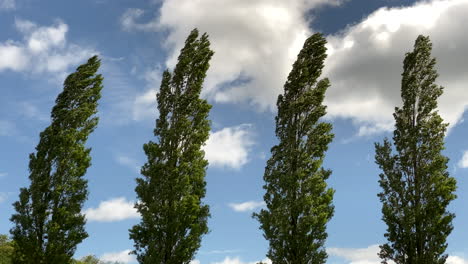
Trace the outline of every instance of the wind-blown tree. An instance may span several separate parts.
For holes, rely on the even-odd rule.
[[[213,52],[210,49],[210,43],[205,33],[199,38],[198,30],[194,29],[188,37],[178,58],[178,62],[173,72],[165,71],[157,98],[159,113],[154,132],[156,142],[151,141],[143,146],[148,159],[141,170],[142,178],[137,178],[137,186],[135,190],[139,199],[135,207],[141,215],[141,222],[130,229],[130,238],[134,240],[135,248],[133,252],[137,257],[138,263],[151,264],[180,264],[189,263],[200,246],[202,236],[208,232],[207,221],[209,214],[209,207],[202,203],[206,190],[205,174],[208,163],[205,159],[202,147],[208,138],[210,129],[210,122],[207,118],[211,107],[206,100],[200,99],[200,94]]]
[[[70,264],[77,245],[88,236],[84,229],[85,217],[81,212],[82,207],[87,197],[87,180],[83,178],[88,168],[91,164],[90,148],[86,148],[85,144],[89,135],[95,128],[99,119],[95,116],[102,86],[102,76],[96,73],[100,65],[98,57],[94,56],[65,79],[63,92],[57,98],[51,114],[51,124],[40,135],[40,139],[35,153],[30,154],[29,171],[30,187],[20,189],[19,201],[13,203],[16,213],[10,218],[14,225],[10,231],[15,242],[15,255],[13,263],[24,264]]]
[[[435,69],[436,59],[431,57],[432,45],[428,37],[419,36],[415,43],[413,52],[407,53],[404,60],[401,88],[401,96],[404,106],[395,108],[394,118],[396,122],[393,138],[396,154],[393,154],[393,146],[386,138],[382,144],[376,144],[376,162],[382,170],[379,182],[383,192],[378,194],[382,203],[383,220],[387,225],[385,236],[388,242],[381,246],[380,255],[383,264],[391,260],[398,264],[444,264],[447,257],[444,253],[447,247],[446,239],[453,229],[452,222],[454,214],[447,211],[447,207],[451,201],[455,199],[456,181],[447,171],[448,158],[440,154],[444,147],[444,137],[448,124],[443,122],[437,111],[437,98],[442,95],[444,88],[434,83],[438,75]]]
[[[327,187],[326,181],[332,171],[323,169],[322,164],[327,149],[334,136],[331,132],[332,124],[320,120],[326,113],[326,107],[323,103],[325,93],[330,84],[329,80],[325,78],[318,80],[322,72],[326,55],[326,39],[318,32],[307,39],[292,69],[284,86],[284,94],[279,96],[277,101],[278,113],[276,119],[276,135],[279,141],[278,145],[274,146],[271,151],[272,155],[267,164],[264,175],[266,193],[264,199],[267,207],[254,216],[259,220],[264,233],[264,237],[269,241],[269,249],[267,255],[274,264],[312,264],[325,263],[327,256],[324,245],[327,236],[326,225],[333,215],[334,209],[332,202],[334,191]]]

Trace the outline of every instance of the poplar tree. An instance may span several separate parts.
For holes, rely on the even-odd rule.
[[[23,264],[64,264],[71,263],[77,245],[88,236],[84,229],[85,217],[81,212],[83,204],[87,197],[87,180],[83,178],[87,169],[91,165],[90,148],[86,148],[85,144],[89,135],[95,128],[99,119],[95,116],[102,86],[102,76],[96,73],[100,65],[98,57],[94,56],[65,79],[63,91],[58,95],[51,113],[51,124],[40,135],[40,139],[35,153],[30,154],[29,170],[30,187],[20,189],[19,200],[13,204],[16,213],[11,217],[14,227],[10,230],[15,246],[15,255],[12,263]]]
[[[318,80],[322,72],[326,55],[326,39],[318,32],[307,39],[292,69],[284,86],[284,94],[278,96],[277,104],[278,112],[276,119],[276,133],[279,143],[271,149],[271,158],[268,160],[264,175],[266,193],[264,197],[266,208],[254,215],[259,221],[265,237],[269,242],[268,258],[275,264],[312,264],[325,263],[327,256],[324,246],[327,237],[326,225],[333,215],[334,209],[332,202],[334,190],[327,187],[326,181],[332,172],[323,168],[322,164],[329,144],[333,139],[332,124],[320,120],[326,113],[326,107],[323,103],[325,93],[330,84],[327,78]]]
[[[202,148],[209,136],[210,122],[207,118],[211,107],[206,100],[200,99],[200,94],[213,52],[210,49],[210,43],[205,33],[199,38],[198,30],[194,29],[189,35],[178,58],[178,62],[172,73],[167,70],[163,73],[162,82],[157,97],[159,113],[154,134],[156,138],[155,142],[151,141],[144,145],[143,149],[147,156],[147,161],[141,169],[142,178],[137,178],[137,186],[135,190],[139,200],[134,206],[141,215],[141,222],[130,229],[130,238],[134,240],[135,250],[138,262],[144,264],[189,264],[200,245],[202,236],[208,232],[207,221],[209,215],[209,207],[202,202],[206,192],[205,174],[208,163],[205,159]]]
[[[449,203],[456,198],[456,180],[449,176],[447,169],[448,158],[441,154],[444,147],[444,138],[448,124],[444,123],[437,110],[437,98],[442,95],[444,88],[434,83],[438,75],[435,69],[436,61],[431,55],[432,45],[428,37],[420,36],[416,40],[413,51],[406,54],[403,65],[401,88],[402,107],[396,107],[394,115],[395,121],[395,129],[393,134],[394,148],[387,138],[382,144],[376,144],[376,162],[382,171],[379,182],[382,190],[378,195],[382,203],[383,220],[387,226],[385,236],[388,241],[380,247],[380,256],[384,264],[393,261],[397,264],[442,264],[446,262],[447,237],[453,229],[452,222],[455,215],[447,210]]]

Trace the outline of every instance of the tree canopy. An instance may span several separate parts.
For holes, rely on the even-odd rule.
[[[135,190],[139,200],[135,207],[142,216],[141,222],[130,229],[130,237],[135,243],[135,249],[133,253],[137,255],[137,260],[143,264],[189,264],[200,245],[202,236],[208,232],[207,220],[209,216],[209,207],[202,202],[206,191],[205,173],[208,163],[205,159],[202,147],[208,138],[210,129],[210,122],[207,118],[211,107],[206,100],[199,98],[205,76],[213,53],[210,49],[210,43],[205,33],[199,38],[199,31],[195,29],[190,33],[178,58],[178,62],[172,73],[166,70],[163,75],[160,90],[157,96],[159,115],[154,132],[157,142],[150,141],[143,146],[148,159],[146,163],[141,170],[143,177],[137,179],[137,186]]]
[[[401,88],[402,107],[396,107],[394,115],[395,121],[395,129],[393,135],[393,146],[387,138],[382,144],[376,144],[376,162],[382,171],[379,181],[382,191],[379,195],[382,205],[382,218],[388,227],[385,236],[388,241],[382,245],[379,254],[385,264],[390,260],[398,264],[444,264],[446,260],[447,237],[453,229],[452,222],[455,215],[447,210],[449,203],[455,199],[456,181],[447,171],[448,158],[441,153],[444,148],[444,138],[448,124],[444,123],[437,111],[437,99],[443,94],[443,88],[435,83],[438,74],[435,69],[436,61],[431,55],[432,45],[428,37],[420,36],[416,39],[413,51],[406,54],[403,65]]]
[[[279,95],[277,100],[278,112],[276,119],[276,135],[279,141],[278,145],[274,146],[271,151],[272,154],[266,165],[264,176],[266,192],[264,198],[267,208],[254,215],[260,222],[265,237],[269,242],[268,256],[274,264],[320,264],[326,261],[327,255],[324,247],[324,243],[327,236],[326,225],[333,215],[334,209],[332,202],[334,191],[328,187],[326,182],[332,171],[324,169],[322,165],[328,145],[332,140],[334,136],[331,132],[332,124],[320,120],[326,113],[326,107],[323,103],[325,93],[330,84],[327,78],[319,80],[326,56],[326,39],[318,32],[307,39],[295,62],[284,86],[284,94]]]
[[[30,154],[29,170],[30,187],[20,189],[19,201],[13,203],[16,213],[10,218],[14,226],[10,231],[15,242],[15,256],[12,263],[19,264],[66,264],[71,262],[77,245],[85,239],[88,235],[84,229],[85,221],[85,216],[81,213],[82,207],[88,195],[87,182],[83,177],[91,164],[90,149],[85,146],[88,137],[97,125],[99,119],[95,116],[102,86],[102,76],[97,73],[101,62],[95,55],[66,78],[63,90],[56,99],[51,115],[51,124],[40,135],[40,139],[35,153]]]

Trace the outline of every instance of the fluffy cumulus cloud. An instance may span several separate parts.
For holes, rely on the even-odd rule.
[[[360,126],[358,135],[368,135],[392,129],[393,119],[392,114],[395,106],[401,105],[400,95],[402,66],[405,53],[413,49],[414,42],[419,34],[428,35],[433,43],[433,54],[437,59],[437,69],[440,75],[438,82],[446,88],[443,95],[439,101],[440,112],[443,118],[453,126],[460,121],[465,108],[468,103],[468,95],[465,91],[468,84],[468,77],[465,72],[468,67],[468,61],[464,59],[468,54],[465,48],[468,44],[468,36],[460,33],[468,21],[468,0],[434,0],[418,2],[414,6],[398,8],[382,8],[374,12],[362,21],[333,36],[328,36],[329,48],[324,74],[330,77],[332,85],[328,92],[326,102],[329,106],[328,111],[330,116],[335,117],[351,118]]]
[[[218,262],[211,263],[214,264],[255,264],[259,262],[260,261],[246,262],[242,261],[239,257],[233,257],[235,258],[227,257],[222,261]],[[264,263],[268,264],[272,264],[271,260],[267,259],[263,259],[265,260],[260,260]]]
[[[457,256],[449,256],[447,259],[447,264],[468,264],[468,260]]]
[[[372,245],[365,248],[327,248],[327,253],[331,256],[339,257],[345,260],[347,264],[380,264],[381,261],[377,254],[380,250],[379,245]],[[460,257],[452,255],[447,258],[447,264],[468,264],[468,261]],[[390,261],[389,264],[395,263]]]
[[[251,124],[242,124],[242,125],[231,127],[227,127],[210,133],[209,138],[203,148],[205,152],[205,157],[209,162],[209,166],[221,168],[226,168],[239,169],[250,161],[252,157],[251,152],[252,152],[254,133]],[[114,157],[116,162],[121,165],[127,167],[138,174],[143,163],[127,155],[118,154]]]
[[[122,220],[139,218],[140,216],[134,207],[134,202],[128,201],[124,197],[120,197],[101,202],[97,208],[92,208],[86,209],[83,213],[85,214],[88,221],[107,222],[121,221]]]
[[[169,34],[165,43],[169,51],[168,67],[174,67],[179,52],[188,34],[192,28],[196,27],[202,32],[208,32],[215,52],[205,83],[204,95],[218,102],[233,102],[248,101],[258,106],[262,109],[272,108],[286,78],[291,66],[310,31],[304,14],[310,9],[327,4],[336,4],[340,1],[320,0],[293,0],[289,1],[275,0],[243,1],[233,0],[205,0],[201,1],[183,0],[163,0],[159,15],[150,21],[141,21],[144,11],[139,9],[129,9],[121,18],[122,27],[126,30],[159,31],[168,30]]]
[[[372,245],[366,248],[327,248],[327,252],[330,256],[334,256],[342,258],[346,260],[350,264],[379,264],[380,260],[377,254],[379,251],[379,245]]]
[[[468,67],[467,55],[468,35],[460,34],[468,20],[468,0],[431,0],[416,3],[412,6],[396,8],[381,8],[359,22],[348,27],[339,33],[327,37],[329,50],[324,75],[330,77],[332,85],[327,94],[326,102],[328,106],[329,117],[350,119],[357,125],[357,136],[365,136],[391,130],[393,126],[392,112],[395,106],[401,105],[400,86],[403,59],[405,53],[412,50],[415,39],[420,34],[429,35],[433,43],[433,54],[438,60],[437,68],[441,76],[437,82],[447,88],[439,102],[441,116],[453,126],[459,122],[468,102],[468,94],[464,92],[468,82],[468,75],[464,72]],[[179,51],[188,33],[193,27],[197,27],[203,32],[208,32],[215,52],[206,81],[205,96],[220,102],[250,102],[262,109],[274,108],[276,98],[306,37],[314,31],[308,27],[306,12],[323,4],[338,4],[339,1],[302,0],[284,1],[261,0],[257,1],[213,0],[194,1],[188,0],[164,0],[158,16],[149,21],[143,21],[144,10],[130,9],[122,17],[122,27],[127,30],[158,31],[168,30],[166,44],[169,50],[168,67],[174,66]]]
[[[50,73],[63,76],[70,66],[76,65],[82,62],[95,52],[90,49],[81,47],[72,43],[68,43],[66,39],[66,35],[68,31],[68,25],[61,21],[56,21],[52,26],[40,26],[28,20],[16,19],[15,24],[16,29],[22,34],[23,39],[18,41],[10,40],[6,40],[0,43],[0,72],[7,70],[22,72],[30,72],[38,74],[45,73]]]
[[[458,167],[463,168],[468,168],[468,151],[465,151],[463,154],[462,158],[461,159],[458,163]]]
[[[238,203],[230,203],[229,206],[230,207],[235,211],[237,212],[241,212],[252,211],[258,208],[265,206],[265,203],[262,201],[246,201],[248,202]]]
[[[205,146],[204,145],[205,156],[209,162],[210,166],[221,167],[226,167],[238,169],[245,165],[250,159],[251,148],[254,144],[252,126],[248,124],[244,124],[233,127],[227,127],[217,131],[211,132],[208,140]]]
[[[135,121],[143,120],[148,118],[154,120],[158,114],[156,102],[156,94],[159,88],[161,81],[162,72],[161,67],[158,66],[153,68],[146,71],[143,76],[142,76],[146,83],[145,91],[138,93],[135,97],[132,108],[132,119]]]
[[[118,252],[112,252],[103,254],[100,258],[102,261],[106,262],[110,262],[115,263],[113,262],[126,263],[136,263],[136,259],[134,255],[130,255],[131,250],[129,249]]]

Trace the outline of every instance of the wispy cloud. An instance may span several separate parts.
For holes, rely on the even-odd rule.
[[[161,82],[161,77],[163,72],[161,67],[158,65],[149,69],[144,72],[143,76],[138,77],[143,78],[146,83],[145,91],[138,93],[135,98],[133,106],[133,120],[138,121],[146,119],[155,119],[158,114],[158,111],[156,103],[156,94],[159,90]]]
[[[32,119],[44,122],[49,121],[50,119],[47,115],[41,112],[38,107],[31,102],[27,102],[25,101],[19,103],[17,108],[20,114],[26,118],[31,119]]]
[[[125,155],[117,155],[115,158],[117,162],[119,164],[129,168],[136,173],[138,173],[140,172],[141,164],[137,160],[132,158]]]
[[[0,203],[3,203],[8,198],[9,194],[10,193],[4,192],[0,192]]]
[[[462,157],[457,164],[459,168],[468,168],[468,150],[466,152],[465,150]]]
[[[0,172],[0,178],[6,177],[8,174],[7,172]]]
[[[104,57],[102,68],[103,75],[105,76],[104,82],[105,86],[113,87],[108,91],[109,96],[104,98],[104,103],[111,107],[103,111],[107,112],[101,116],[106,124],[119,125],[126,125],[134,121],[144,121],[155,120],[158,115],[158,111],[156,103],[156,94],[159,89],[161,76],[162,72],[160,71],[158,66],[148,68],[133,66],[129,73],[127,67],[129,63],[128,59],[122,58],[110,58]],[[142,83],[136,85],[135,82]]]
[[[93,221],[100,222],[111,222],[120,221],[128,219],[135,219],[141,217],[137,211],[134,207],[134,201],[127,201],[125,197],[120,197],[101,202],[97,208],[91,208],[87,209],[83,212],[86,216],[87,220],[91,222]]]
[[[230,203],[229,205],[234,211],[239,212],[253,211],[254,210],[262,207],[265,206],[265,202],[261,201],[246,201],[248,202],[238,203]]]
[[[14,0],[0,0],[0,10],[11,10],[16,8],[16,1]]]

